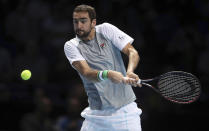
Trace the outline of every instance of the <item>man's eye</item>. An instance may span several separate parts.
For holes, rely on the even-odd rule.
[[[87,20],[85,19],[81,20],[79,21],[84,24]]]
[[[78,24],[80,22],[83,24],[87,22],[87,19],[78,19],[80,20],[75,19],[74,21],[73,19],[73,23]]]

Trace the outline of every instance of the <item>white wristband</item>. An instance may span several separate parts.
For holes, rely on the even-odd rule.
[[[103,76],[102,78],[103,71],[100,71],[99,74],[99,79],[102,81],[104,81]]]

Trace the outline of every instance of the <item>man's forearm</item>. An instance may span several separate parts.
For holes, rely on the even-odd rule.
[[[91,68],[90,68],[86,61],[76,61],[72,63],[73,67],[82,75],[86,78],[92,81],[98,81],[97,75],[98,71],[99,70],[95,70]]]
[[[98,70],[94,70],[92,69],[90,70],[82,73],[82,74],[84,77],[92,81],[97,82],[98,80],[97,76]]]
[[[105,80],[104,75],[105,77],[104,72],[105,71],[101,71],[91,69],[91,70],[88,71],[88,72],[81,74],[84,76],[88,79],[95,82],[103,80]],[[106,79],[110,79],[111,81],[115,83],[119,83],[123,81],[122,80],[124,76],[123,77],[122,73],[116,71],[110,70],[105,70],[107,71],[106,78]],[[100,75],[102,76],[99,76]]]
[[[119,83],[122,82],[124,76],[123,76],[121,72],[119,72],[111,70],[97,70],[90,68],[86,61],[76,61],[72,63],[73,67],[83,76],[87,79],[91,81],[97,82],[102,80],[109,79],[113,82],[115,83]]]
[[[136,68],[139,62],[140,58],[137,51],[134,49],[130,48],[129,51],[129,57],[128,55],[129,59],[128,65],[127,69],[127,72],[134,72],[134,71]]]

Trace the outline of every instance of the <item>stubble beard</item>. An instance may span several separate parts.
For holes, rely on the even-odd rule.
[[[81,39],[84,39],[88,37],[92,29],[91,27],[89,31],[77,30],[75,32],[77,36]],[[80,35],[79,32],[82,31],[83,31],[83,34]]]

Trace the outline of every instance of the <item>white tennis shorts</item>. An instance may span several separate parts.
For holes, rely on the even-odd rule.
[[[131,103],[117,110],[110,109],[102,110],[92,110],[88,107],[82,111],[81,116],[85,118],[85,122],[84,120],[81,130],[82,131],[141,131],[141,127],[140,114],[142,113],[141,109],[138,108],[136,103],[134,102]]]

